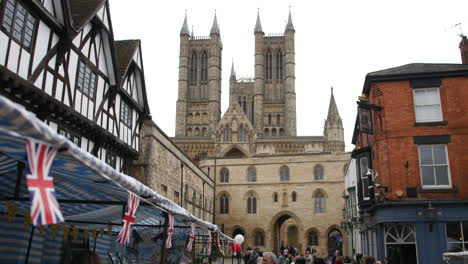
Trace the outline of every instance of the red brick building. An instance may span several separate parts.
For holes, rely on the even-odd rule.
[[[442,253],[450,251],[468,251],[468,40],[464,36],[460,45],[463,64],[414,63],[367,74],[364,84],[363,93],[358,103],[358,113],[352,142],[356,147],[352,155],[356,162],[357,176],[356,192],[362,224],[363,253],[375,255],[382,260],[386,257],[391,257],[393,263],[442,263]]]

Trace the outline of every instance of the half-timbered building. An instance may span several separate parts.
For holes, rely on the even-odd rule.
[[[0,0],[0,93],[24,107],[85,150],[95,155],[117,169],[124,172],[128,171],[130,161],[136,158],[139,150],[139,133],[143,120],[150,116],[146,97],[140,40],[114,41],[108,1],[100,0]]]

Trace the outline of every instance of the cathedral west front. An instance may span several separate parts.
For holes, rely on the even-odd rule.
[[[209,37],[195,36],[189,30],[186,16],[180,32],[180,43],[178,97],[176,105],[176,131],[172,141],[204,170],[214,182],[214,195],[212,204],[214,212],[214,222],[229,235],[243,234],[245,238],[244,246],[258,247],[264,251],[277,251],[282,246],[294,246],[302,253],[308,247],[317,246],[320,255],[325,256],[331,249],[345,249],[346,234],[341,227],[343,206],[344,176],[349,154],[344,151],[343,127],[332,89],[323,135],[313,136],[296,136],[295,50],[295,30],[290,13],[283,34],[266,35],[262,29],[260,15],[256,19],[252,40],[255,50],[253,68],[254,78],[237,78],[234,66],[226,75],[229,79],[229,105],[226,112],[221,113],[221,79],[224,74],[221,69],[222,51],[221,31],[215,16]]]

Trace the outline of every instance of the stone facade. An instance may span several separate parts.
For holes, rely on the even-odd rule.
[[[261,28],[260,19],[258,15],[254,33],[255,41],[255,78],[237,78],[233,65],[231,70],[229,91],[230,97],[228,110],[221,117],[215,108],[210,108],[210,103],[219,104],[221,74],[217,65],[209,63],[220,62],[221,50],[214,40],[221,42],[216,16],[210,37],[197,37],[190,34],[185,20],[181,32],[181,49],[179,83],[179,97],[177,103],[176,136],[171,140],[198,164],[215,182],[215,223],[221,226],[228,235],[244,234],[246,238],[244,246],[255,246],[267,251],[278,250],[282,244],[296,247],[303,253],[307,246],[318,246],[321,255],[325,257],[329,250],[337,248],[346,249],[345,234],[341,228],[343,204],[342,199],[344,188],[344,168],[350,156],[344,152],[343,128],[334,97],[331,92],[329,111],[324,124],[324,134],[317,136],[296,136],[296,115],[294,29],[290,15],[284,34],[265,35]],[[215,80],[216,85],[206,86],[204,63],[197,60],[199,54],[208,58],[208,64],[215,68],[209,75],[209,83]]]
[[[257,246],[264,250],[271,250],[278,249],[279,241],[284,241],[285,245],[291,245],[303,252],[307,246],[311,246],[308,241],[309,232],[316,232],[319,251],[323,254],[328,251],[328,236],[331,230],[335,229],[341,232],[342,204],[344,170],[349,157],[348,153],[320,153],[318,154],[286,155],[279,155],[268,157],[208,159],[200,162],[200,166],[216,172],[216,202],[215,223],[224,227],[224,232],[229,235],[233,235],[241,230],[245,235],[245,246]],[[248,198],[251,193],[256,199],[256,213],[248,213]],[[317,194],[323,194],[325,200],[323,212],[315,207]],[[221,212],[223,195],[228,197],[228,211]],[[289,180],[281,179],[281,168],[289,168]],[[315,177],[314,170],[320,166],[323,170],[323,178]],[[255,243],[255,237],[257,232],[264,236],[264,243]],[[255,171],[255,178],[248,176],[248,171]],[[222,172],[228,170],[228,177],[227,182]],[[294,228],[296,232],[287,232]]]
[[[199,218],[210,222],[214,221],[213,205],[214,199],[214,180],[208,177],[206,173],[193,163],[191,159],[184,154],[159,128],[153,121],[147,120],[144,124],[141,137],[141,154],[139,160],[133,164],[133,171],[136,178],[154,190],[182,206],[195,216]]]

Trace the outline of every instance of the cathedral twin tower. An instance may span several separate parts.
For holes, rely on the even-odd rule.
[[[328,114],[324,128],[324,135],[320,138],[298,139],[296,133],[295,55],[294,35],[295,31],[290,12],[284,33],[267,35],[263,31],[258,13],[254,29],[255,45],[254,69],[256,74],[253,79],[237,79],[233,64],[230,75],[229,90],[230,97],[228,110],[221,117],[221,80],[222,44],[216,14],[209,36],[201,37],[190,34],[186,16],[180,34],[180,46],[178,96],[176,114],[176,131],[175,142],[192,156],[203,157],[222,156],[223,149],[229,149],[234,145],[247,155],[256,155],[270,148],[270,153],[289,153],[344,151],[343,127],[332,92]]]
[[[233,65],[230,78],[230,104],[237,102],[241,107],[255,129],[257,136],[296,136],[296,108],[295,79],[294,28],[292,20],[290,13],[284,34],[270,36],[266,36],[262,29],[259,14],[254,28],[255,42],[255,76],[254,81],[237,81]],[[180,34],[179,80],[176,121],[176,137],[194,136],[199,137],[211,137],[221,117],[221,80],[222,44],[216,14],[209,36],[201,37],[190,35],[186,16]]]

